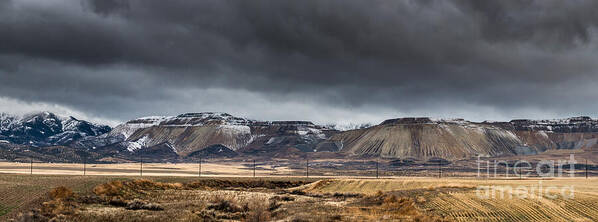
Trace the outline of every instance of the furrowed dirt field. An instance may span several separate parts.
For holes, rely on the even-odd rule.
[[[381,180],[359,179],[327,180],[306,186],[305,190],[311,192],[339,192],[373,194],[380,191],[414,199],[418,208],[424,211],[429,215],[434,215],[451,220],[461,221],[598,221],[598,179],[570,178],[508,180],[504,179],[492,180],[460,179],[411,178]]]
[[[157,176],[145,177],[17,175],[1,174],[0,181],[2,220],[14,219],[40,221],[53,219],[59,221],[274,221],[499,221],[598,221],[598,178],[511,179],[494,179],[409,177],[386,179],[329,179],[277,177],[252,178],[164,177]],[[498,190],[483,189],[494,186]],[[66,186],[61,189],[53,189],[61,186]],[[565,194],[560,192],[566,187]]]

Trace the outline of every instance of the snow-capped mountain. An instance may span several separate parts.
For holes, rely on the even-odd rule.
[[[89,136],[97,136],[108,132],[112,129],[108,126],[95,124],[83,120],[79,120],[73,117],[67,117],[59,116],[49,112],[41,112],[22,116],[16,116],[3,113],[0,116],[0,139],[15,144],[23,144],[39,146],[60,145],[68,145],[79,139]]]
[[[549,132],[571,133],[580,132],[598,132],[598,120],[596,120],[586,116],[582,116],[578,117],[574,117],[562,119],[542,120],[535,120],[523,119],[513,120],[509,122],[518,130],[541,130]]]
[[[236,117],[226,113],[214,112],[203,112],[199,113],[188,113],[175,116],[155,116],[143,117],[126,122],[115,127],[109,134],[113,136],[123,135],[126,140],[137,131],[141,129],[145,129],[157,126],[164,127],[189,127],[212,126],[220,125],[221,126],[232,126],[228,128],[235,128],[234,126],[241,126],[237,128],[240,130],[245,130],[243,126],[247,126],[257,121],[249,120],[244,118]]]
[[[140,152],[146,157],[156,161],[176,161],[204,157],[230,157],[238,155],[246,155],[283,158],[307,152],[334,152],[341,156],[361,155],[400,158],[408,157],[421,158],[440,157],[450,159],[466,158],[478,155],[488,156],[534,154],[553,149],[598,149],[598,121],[589,117],[578,117],[550,120],[514,120],[507,122],[472,122],[462,119],[433,119],[424,117],[389,119],[375,126],[353,124],[321,126],[308,121],[262,121],[243,118],[224,113],[212,112],[188,113],[175,116],[155,116],[138,118],[118,125],[114,129],[69,117],[61,117],[48,112],[43,112],[20,117],[0,113],[0,149],[16,149],[16,153],[32,147],[39,147],[41,153],[51,161],[54,154],[56,158],[68,159],[63,154],[43,151],[43,147],[61,145],[52,149],[65,149],[72,153],[85,152],[99,160],[104,158],[123,161],[135,159]]]
[[[337,123],[335,124],[328,124],[326,125],[328,128],[335,129],[339,131],[344,131],[360,129],[368,128],[376,124],[366,123],[359,123],[361,124],[353,123]]]
[[[119,146],[124,147],[130,152],[149,147],[166,144],[181,156],[186,156],[199,150],[215,145],[222,145],[234,151],[254,153],[269,152],[282,148],[292,147],[308,151],[313,151],[318,143],[328,138],[335,130],[306,121],[259,121],[233,116],[227,113],[211,112],[203,112],[199,113],[188,113],[175,116],[154,116],[138,118],[119,125],[108,133],[91,140],[84,140],[77,142],[83,146],[88,147],[93,146],[98,147],[108,145],[112,142],[119,141]]]

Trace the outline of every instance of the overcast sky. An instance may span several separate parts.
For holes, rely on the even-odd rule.
[[[172,0],[0,0],[0,112],[19,113],[46,110],[112,124],[147,115],[175,115],[187,112],[218,111],[249,118],[268,120],[311,120],[317,123],[378,122],[388,118],[411,116],[428,116],[440,118],[460,117],[471,120],[507,120],[515,118],[557,118],[582,115],[598,116],[598,37],[598,1],[562,0],[515,1],[443,0],[362,0],[314,1]]]

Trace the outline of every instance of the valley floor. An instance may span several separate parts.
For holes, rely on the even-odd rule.
[[[77,176],[0,174],[0,212],[2,220],[36,218],[41,220],[53,218],[57,221],[162,221],[166,220],[189,221],[267,221],[271,220],[288,221],[593,221],[598,220],[598,178],[492,179],[409,177],[377,179],[329,179],[278,177],[248,178],[230,177],[191,177]]]

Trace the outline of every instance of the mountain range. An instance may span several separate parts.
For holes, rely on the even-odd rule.
[[[191,161],[197,158],[231,158],[245,156],[267,158],[295,158],[311,153],[345,158],[360,157],[410,158],[425,159],[433,158],[456,159],[467,158],[479,155],[484,156],[529,155],[557,149],[577,149],[590,150],[598,147],[598,121],[588,117],[578,117],[550,120],[534,120],[522,119],[505,122],[473,122],[460,119],[436,120],[425,117],[389,119],[377,125],[357,125],[349,130],[339,130],[332,126],[318,125],[308,121],[262,121],[236,117],[226,113],[208,112],[182,114],[177,116],[156,116],[139,118],[125,122],[113,128],[70,117],[62,117],[49,112],[41,112],[20,117],[6,114],[0,114],[0,158],[11,160],[33,156],[50,161],[80,161],[84,158],[97,162],[123,162],[136,160],[140,154],[152,161]]]
[[[91,123],[87,121],[77,119],[73,117],[61,117],[49,112],[41,112],[20,117],[9,115],[4,113],[0,113],[0,142],[39,146],[62,145],[70,145],[75,142],[86,137],[92,137],[101,135],[110,132],[111,128],[108,126]]]

